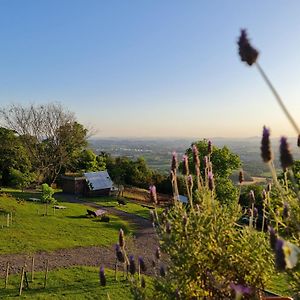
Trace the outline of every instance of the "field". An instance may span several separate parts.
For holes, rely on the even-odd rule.
[[[45,208],[44,204],[25,201],[18,201],[12,197],[2,196],[0,199],[0,241],[1,239],[0,250],[0,254],[11,253],[32,253],[43,250],[46,251],[52,251],[63,248],[69,248],[81,246],[108,246],[114,244],[118,237],[118,230],[122,228],[129,233],[130,229],[128,223],[115,216],[110,216],[111,220],[109,223],[104,223],[97,220],[86,217],[86,211],[87,207],[79,204],[61,203],[67,209],[60,210],[56,210],[53,216],[53,209],[49,209],[49,216],[44,215]],[[6,227],[7,219],[7,213],[12,213],[13,217],[13,221],[10,227]]]

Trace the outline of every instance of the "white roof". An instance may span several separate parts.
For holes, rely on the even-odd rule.
[[[113,183],[107,171],[101,171],[97,172],[94,172],[84,173],[84,177],[85,177],[87,182],[90,189],[91,190],[111,189],[113,184]]]

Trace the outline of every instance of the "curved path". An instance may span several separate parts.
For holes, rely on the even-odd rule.
[[[71,248],[69,249],[62,249],[52,252],[38,252],[34,254],[35,262],[35,271],[40,271],[45,269],[44,265],[47,259],[49,262],[49,269],[74,266],[78,265],[93,266],[98,266],[103,265],[109,268],[114,269],[115,255],[114,244],[110,247],[96,246]],[[135,235],[130,239],[126,239],[127,255],[134,255],[134,257],[142,256],[145,260],[146,264],[150,265],[154,255],[158,242],[155,232],[150,221],[136,215],[128,213],[109,207],[104,207],[92,202],[84,202],[79,200],[72,195],[63,194],[64,202],[79,203],[97,209],[103,209],[125,220],[135,228]],[[29,272],[31,267],[31,257],[23,254],[6,254],[4,255],[0,255],[0,277],[4,277],[5,273],[6,263],[9,262],[11,266],[10,273],[16,273],[20,271],[25,262]]]

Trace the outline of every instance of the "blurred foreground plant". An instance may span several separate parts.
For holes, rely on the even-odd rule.
[[[278,181],[275,167],[274,166],[270,140],[270,131],[264,126],[261,147],[261,154],[263,161],[269,165],[275,187],[275,197],[268,196],[266,203],[270,221],[273,227],[270,227],[270,236],[271,246],[275,255],[276,268],[280,271],[286,271],[290,278],[290,281],[296,293],[295,299],[300,299],[300,199],[299,186],[293,174],[293,167],[294,161],[286,138],[282,137],[280,141],[280,160],[283,174]],[[300,145],[300,131],[298,126],[286,107],[282,99],[262,68],[257,62],[258,52],[251,44],[247,36],[246,30],[242,30],[238,42],[240,59],[250,66],[254,64],[270,89],[281,108],[298,135],[298,148]]]

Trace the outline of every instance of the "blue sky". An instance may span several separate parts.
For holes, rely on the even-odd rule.
[[[247,28],[253,45],[261,51],[259,61],[269,75],[296,119],[300,116],[300,40],[298,36],[300,29],[300,1],[167,1],[153,0],[143,1],[41,0],[0,0],[0,104],[4,106],[14,103],[44,103],[52,101],[60,102],[68,109],[75,112],[79,122],[97,129],[97,136],[150,137],[242,137],[260,135],[264,124],[271,127],[273,135],[294,135],[293,130],[283,115],[266,86],[255,69],[242,64],[238,58],[236,42],[240,28]]]

